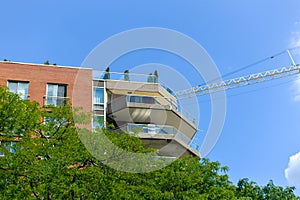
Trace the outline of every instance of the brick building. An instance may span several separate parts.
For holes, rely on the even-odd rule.
[[[86,111],[93,111],[92,126],[94,128],[98,126],[103,127],[106,122],[113,123],[118,130],[124,130],[130,132],[138,132],[138,136],[144,141],[145,146],[159,148],[159,154],[163,156],[176,157],[184,155],[192,155],[199,156],[198,150],[191,147],[192,140],[197,130],[197,128],[194,120],[181,112],[177,103],[177,99],[170,89],[158,81],[156,77],[150,77],[152,81],[145,75],[114,73],[107,74],[99,73],[95,73],[92,69],[61,66],[7,62],[0,62],[0,84],[8,87],[10,91],[20,94],[21,98],[36,101],[42,106],[47,105],[52,105],[57,106],[63,104],[68,98],[74,107],[81,107]]]

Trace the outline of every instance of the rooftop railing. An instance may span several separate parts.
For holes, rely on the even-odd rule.
[[[93,71],[93,79],[108,80],[128,81],[133,82],[152,83],[156,83],[160,85],[173,96],[176,97],[175,92],[169,87],[157,76],[153,75],[130,73],[109,72],[102,71]]]

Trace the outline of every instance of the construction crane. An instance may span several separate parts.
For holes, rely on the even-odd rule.
[[[189,97],[206,95],[207,94],[230,89],[236,88],[253,84],[267,81],[281,78],[293,75],[298,74],[300,73],[300,65],[295,63],[295,62],[290,52],[291,49],[285,51],[288,55],[292,65],[270,70],[262,72],[252,74],[239,77],[222,81],[218,81],[211,83],[203,85],[199,85],[188,89],[182,90],[176,92],[177,99],[181,99]],[[274,58],[274,56],[273,56],[269,58]]]

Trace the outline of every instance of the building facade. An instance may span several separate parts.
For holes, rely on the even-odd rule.
[[[0,85],[7,86],[10,91],[19,94],[22,99],[26,99],[32,101],[37,101],[41,106],[52,105],[56,106],[63,105],[68,98],[73,107],[82,107],[84,111],[93,113],[90,128],[105,127],[106,123],[113,124],[116,130],[121,130],[137,134],[142,140],[146,147],[158,148],[160,156],[177,157],[188,155],[200,156],[195,146],[191,147],[192,139],[197,131],[197,127],[194,120],[188,115],[183,113],[172,90],[160,82],[156,76],[125,73],[95,72],[92,69],[61,66],[6,62],[0,62]]]

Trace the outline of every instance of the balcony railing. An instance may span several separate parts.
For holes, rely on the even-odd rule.
[[[146,83],[157,83],[160,85],[167,91],[172,95],[175,96],[175,92],[169,87],[158,77],[154,75],[141,74],[131,73],[126,73],[112,72],[98,71],[94,70],[93,73],[93,79],[105,79],[121,81],[139,82]]]
[[[64,97],[52,96],[46,96],[44,97],[45,99],[45,105],[52,105],[57,107],[60,106],[66,105],[68,100],[68,97]]]
[[[123,129],[123,131],[125,126],[126,131],[130,133],[136,133],[155,134],[166,134],[174,136],[179,139],[187,145],[189,146],[198,152],[200,151],[200,145],[196,143],[192,140],[190,139],[180,132],[175,128],[171,126],[163,125],[142,124],[137,124],[129,123],[127,125],[123,126],[124,127],[120,129]]]
[[[193,141],[190,143],[190,147],[191,147],[197,151],[198,152],[200,152],[200,145],[197,143]]]
[[[186,136],[180,132],[175,128],[171,126],[163,125],[145,124],[136,124],[128,123],[126,129],[127,127],[127,131],[133,133],[139,133],[154,134],[171,135],[179,139],[187,145],[190,145],[191,139]]]
[[[113,98],[108,104],[108,108],[111,109],[111,105],[114,104],[113,108],[116,109],[126,106],[126,102],[129,103],[142,104],[151,105],[152,104],[163,109],[165,109],[172,110],[172,109],[176,110],[180,113],[192,123],[196,126],[196,118],[191,114],[187,111],[185,110],[170,98],[156,96],[152,96],[132,95],[127,95],[125,96],[118,96],[117,98]],[[108,113],[112,112],[112,110],[108,110]]]
[[[179,112],[183,115],[191,122],[196,125],[196,119],[194,116],[184,109],[171,99],[170,98],[151,96],[143,96],[131,95],[127,95],[126,99],[128,103],[129,102],[133,103],[150,104],[156,104],[164,106],[169,106],[169,110],[173,108]]]

